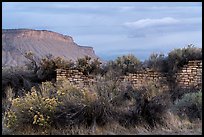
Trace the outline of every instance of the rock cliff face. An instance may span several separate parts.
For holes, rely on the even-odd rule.
[[[27,60],[23,55],[25,52],[32,51],[36,56],[40,58],[45,56],[49,54],[51,54],[56,57],[61,57],[65,59],[72,59],[74,62],[78,58],[85,57],[83,56],[87,55],[93,58],[98,58],[95,54],[93,48],[91,47],[80,46],[75,43],[72,38],[72,37],[64,35],[58,33],[45,30],[40,30],[20,29],[3,29],[2,32],[2,66],[19,66],[24,65]]]

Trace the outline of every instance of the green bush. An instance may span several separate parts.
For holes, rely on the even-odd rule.
[[[25,94],[25,96],[12,99],[10,108],[5,112],[5,123],[7,127],[13,129],[17,130],[22,124],[30,126],[34,128],[40,127],[44,129],[47,129],[58,126],[58,127],[66,125],[72,125],[70,126],[78,125],[93,126],[94,124],[103,125],[107,123],[111,119],[112,113],[112,109],[109,104],[102,96],[97,93],[92,93],[86,88],[80,89],[71,84],[67,81],[62,81],[64,82],[59,82],[54,84],[50,82],[43,82],[39,88],[33,87],[29,93]]]
[[[101,67],[100,65],[102,64],[97,57],[97,59],[93,59],[92,61],[92,58],[88,56],[83,57],[85,58],[78,58],[76,62],[75,69],[79,70],[81,72],[86,75],[93,74],[95,75],[100,73],[101,69],[100,67]]]
[[[142,94],[141,94],[143,98],[147,99],[148,101],[153,100],[151,99],[157,96],[159,96],[163,94],[168,93],[168,89],[167,89],[164,87],[163,86],[160,80],[161,79],[155,79],[157,80],[153,79],[155,80],[146,80],[145,84],[144,82],[140,87],[138,87],[134,89],[138,92],[142,92]]]
[[[168,114],[167,116],[171,103],[169,97],[167,94],[163,94],[163,95],[156,96],[151,99],[150,101],[145,101],[144,99],[144,102],[146,102],[142,108],[141,115],[145,120],[151,127],[155,127],[159,125],[161,125],[165,127],[168,125]]]
[[[194,93],[198,92],[199,89],[195,87],[186,88],[178,87],[173,87],[175,88],[170,91],[171,97],[171,99],[174,103],[176,100],[180,100],[185,94],[190,93]]]
[[[37,75],[39,80],[42,81],[49,81],[55,79],[56,75],[56,69],[73,69],[74,67],[74,62],[71,61],[73,60],[65,60],[59,57],[54,58],[53,56],[47,56],[41,59],[39,64],[38,66],[38,70],[36,71],[36,75]]]
[[[157,71],[167,72],[171,74],[172,72],[173,74],[184,65],[187,64],[188,61],[193,60],[202,60],[202,48],[198,48],[191,44],[186,47],[182,48],[177,48],[169,52],[167,56],[163,56],[165,55],[161,53],[160,54],[154,53],[151,54],[148,60],[146,60],[143,62],[143,66]]]
[[[106,72],[110,71],[108,70],[113,70],[117,72],[120,72],[120,75],[125,75],[129,73],[134,73],[142,68],[141,67],[142,64],[139,59],[137,59],[134,55],[130,54],[128,55],[124,55],[120,57],[119,57],[113,61],[110,61],[108,62],[106,67],[104,68],[107,69]]]
[[[202,60],[202,48],[198,48],[191,44],[192,45],[188,45],[188,46],[183,48],[175,49],[168,53],[167,61],[168,69],[169,73],[173,73],[178,72],[176,71],[184,65],[187,64],[188,61],[193,60]]]
[[[155,127],[158,125],[167,125],[166,121],[167,117],[167,114],[171,104],[170,97],[167,91],[164,91],[161,87],[157,82],[147,82],[147,84],[146,84],[140,88],[134,89],[135,107],[131,115],[131,120],[132,124],[144,124],[144,122],[151,127]]]
[[[33,71],[33,73],[37,76],[38,80],[36,81],[41,82],[50,81],[56,78],[56,69],[74,69],[78,70],[84,74],[86,75],[93,74],[95,75],[101,72],[101,63],[98,58],[96,59],[92,59],[91,57],[87,56],[86,56],[82,58],[78,58],[76,62],[75,62],[71,60],[65,60],[60,57],[55,57],[51,55],[48,55],[42,58],[43,59],[39,59],[31,52],[29,52],[25,54],[25,57],[30,60],[29,61],[26,65],[28,69]]]
[[[165,54],[162,54],[152,53],[149,58],[150,59],[146,60],[143,62],[143,66],[144,66],[155,71],[167,72],[168,71],[167,64],[167,58],[163,55]]]
[[[32,80],[34,79],[34,76],[30,74],[32,72],[27,71],[25,68],[21,67],[14,67],[16,68],[10,67],[12,68],[2,68],[2,96],[4,99],[7,93],[6,92],[7,87],[9,87],[13,88],[13,91],[16,97],[22,95],[23,93],[22,89],[29,90],[30,90],[33,84]]]
[[[58,99],[50,96],[42,96],[38,93],[34,87],[33,87],[29,93],[25,94],[26,95],[22,97],[18,97],[12,100],[11,106],[5,115],[6,119],[6,126],[9,128],[18,129],[19,126],[20,128],[22,124],[28,124],[29,126],[33,124],[35,126],[47,127],[51,125],[52,123],[51,119],[50,121],[50,118],[52,118],[57,106],[59,105]],[[41,88],[46,88],[45,85],[42,85]],[[12,119],[9,118],[11,117]],[[14,119],[15,117],[15,121]]]
[[[189,118],[189,120],[193,120],[199,118],[197,119],[202,119],[202,91],[198,91],[200,92],[191,93],[187,93],[183,95],[181,99],[176,100],[175,103],[174,108],[178,114],[181,118]]]

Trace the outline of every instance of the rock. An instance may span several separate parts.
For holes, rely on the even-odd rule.
[[[72,37],[60,34],[55,32],[44,30],[19,29],[3,29],[2,32],[2,66],[23,66],[27,60],[24,56],[24,53],[29,51],[33,52],[38,58],[46,57],[44,56],[51,54],[55,57],[61,57],[65,59],[70,59],[74,61],[78,59],[76,58],[81,58],[87,55],[94,59],[98,58],[95,54],[93,48],[91,47],[80,46],[78,45],[74,42]]]

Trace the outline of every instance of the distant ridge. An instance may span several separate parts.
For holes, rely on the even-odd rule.
[[[74,61],[76,60],[87,55],[94,59],[98,58],[100,57],[96,56],[94,51],[92,47],[86,46],[81,46],[76,44],[71,36],[60,34],[56,32],[45,30],[22,29],[21,29],[2,29],[2,66],[6,67],[7,66],[20,66],[24,65],[27,60],[23,55],[23,53],[30,51],[32,51],[36,56],[40,58],[45,56],[49,54],[51,54],[56,57],[61,57],[65,59],[71,59]]]

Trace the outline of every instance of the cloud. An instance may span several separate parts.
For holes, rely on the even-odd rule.
[[[128,27],[136,29],[139,29],[149,27],[159,26],[163,25],[162,26],[166,25],[170,25],[175,24],[179,22],[180,21],[171,17],[164,17],[166,18],[156,19],[152,19],[146,18],[148,19],[143,19],[132,22],[127,22],[123,24],[127,27]]]
[[[159,2],[95,2],[58,2],[52,3],[48,2],[11,2],[4,2],[2,8],[2,28],[23,28],[42,29],[46,29],[68,35],[73,37],[77,44],[84,45],[93,46],[96,54],[105,59],[110,59],[126,53],[133,53],[137,56],[144,59],[149,56],[150,52],[159,51],[165,52],[168,50],[191,43],[201,46],[202,44],[202,2],[196,2],[188,3],[168,2],[161,3]]]
[[[129,22],[123,23],[123,27],[126,28],[127,33],[127,37],[132,38],[151,37],[149,36],[155,37],[167,35],[173,35],[174,33],[187,31],[191,32],[192,31],[197,31],[201,29],[202,27],[202,19],[201,17],[183,18],[179,18],[179,20],[175,18],[169,17],[163,17],[165,18],[155,19],[148,19],[150,18],[145,19],[141,19],[133,22]]]

